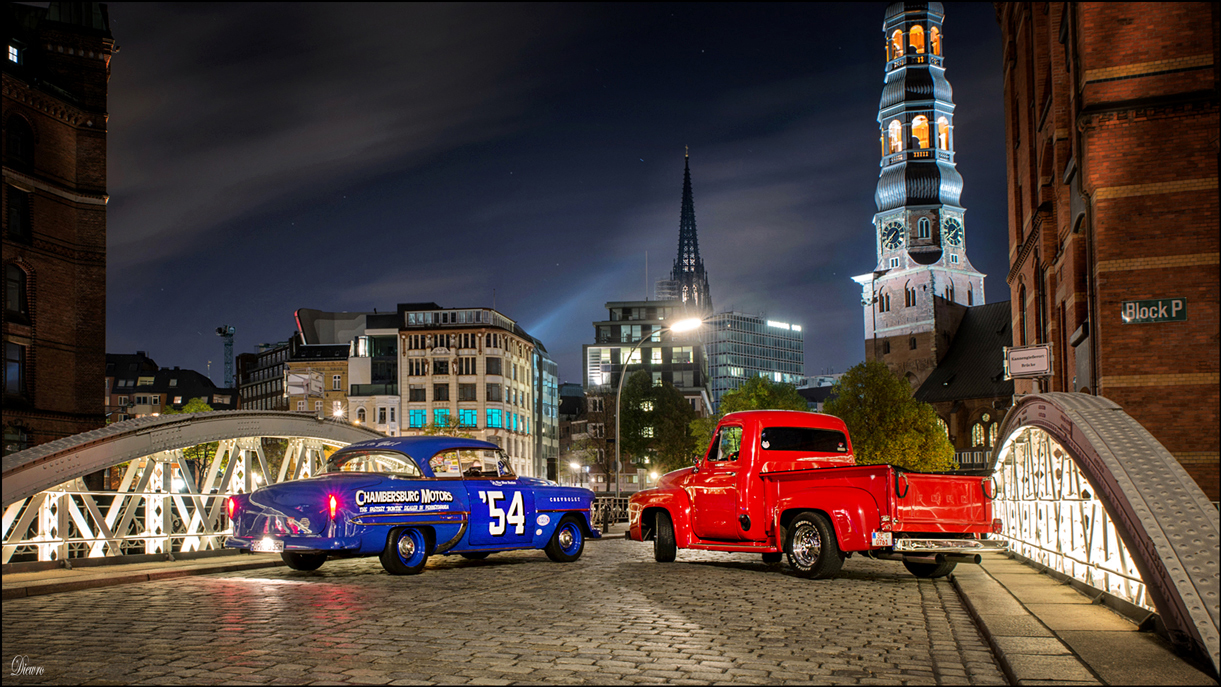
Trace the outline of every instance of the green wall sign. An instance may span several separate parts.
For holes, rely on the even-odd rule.
[[[1121,316],[1124,324],[1182,321],[1187,320],[1186,309],[1186,298],[1167,298],[1159,299],[1121,302]]]

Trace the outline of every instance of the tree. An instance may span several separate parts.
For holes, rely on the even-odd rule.
[[[832,397],[825,406],[825,412],[841,418],[848,426],[857,464],[890,464],[917,471],[937,472],[956,469],[955,452],[931,405],[912,399],[910,384],[891,372],[884,363],[875,361],[858,364],[847,371],[835,386]]]
[[[194,477],[197,481],[202,471],[214,457],[219,446],[219,442],[210,442],[183,449],[182,454],[193,473]],[[180,410],[176,410],[170,405],[163,411],[163,415],[188,414],[193,413],[210,412],[214,410],[202,397],[190,399]]]
[[[767,409],[808,411],[808,404],[793,385],[785,383],[774,383],[768,377],[758,376],[750,379],[740,387],[723,395],[719,404],[718,413],[714,416],[694,420],[690,423],[693,447],[691,455],[702,455],[709,445],[716,427],[724,416],[730,413],[748,410],[763,410]]]
[[[625,459],[633,459],[639,466],[647,456],[650,466],[662,471],[674,470],[685,465],[694,449],[694,440],[689,429],[696,412],[672,383],[663,382],[660,386],[654,386],[650,374],[639,370],[626,381],[622,396],[622,426],[621,430],[622,452]]]

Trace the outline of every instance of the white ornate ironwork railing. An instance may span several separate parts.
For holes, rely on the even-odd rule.
[[[1135,563],[1096,493],[1067,452],[1051,435],[1037,427],[1027,427],[1012,435],[1002,448],[997,464],[998,491],[993,512],[1005,522],[1004,536],[1010,540],[1010,550],[1050,569],[1081,581],[1090,586],[1151,611],[1155,610]]]
[[[278,473],[272,477],[260,438],[242,438],[222,441],[197,486],[181,450],[165,451],[129,462],[117,491],[87,491],[80,478],[9,505],[3,513],[3,563],[8,564],[16,558],[49,561],[141,554],[170,554],[223,548],[224,538],[231,532],[224,501],[231,494],[248,492],[267,483],[302,479],[316,474],[322,466],[324,443],[309,439],[290,439]]]

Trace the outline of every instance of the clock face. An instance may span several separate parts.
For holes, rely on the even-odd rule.
[[[948,243],[954,246],[962,246],[964,229],[961,223],[957,218],[951,218],[946,221],[944,226],[945,238]]]
[[[881,240],[884,247],[889,250],[893,250],[903,245],[903,224],[898,221],[891,221],[884,225],[881,232]]]

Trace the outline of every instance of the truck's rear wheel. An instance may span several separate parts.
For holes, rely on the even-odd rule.
[[[800,577],[817,579],[831,577],[840,571],[844,561],[844,555],[839,549],[833,528],[825,516],[819,513],[805,513],[798,516],[788,527],[788,537],[785,547],[789,563]]]
[[[944,577],[954,570],[956,566],[956,562],[952,561],[947,561],[939,563],[925,563],[912,561],[904,559],[903,563],[907,570],[917,577],[922,578],[937,578]]]
[[[658,511],[655,520],[654,547],[654,557],[657,562],[672,562],[676,559],[677,549],[672,520],[667,511]]]

